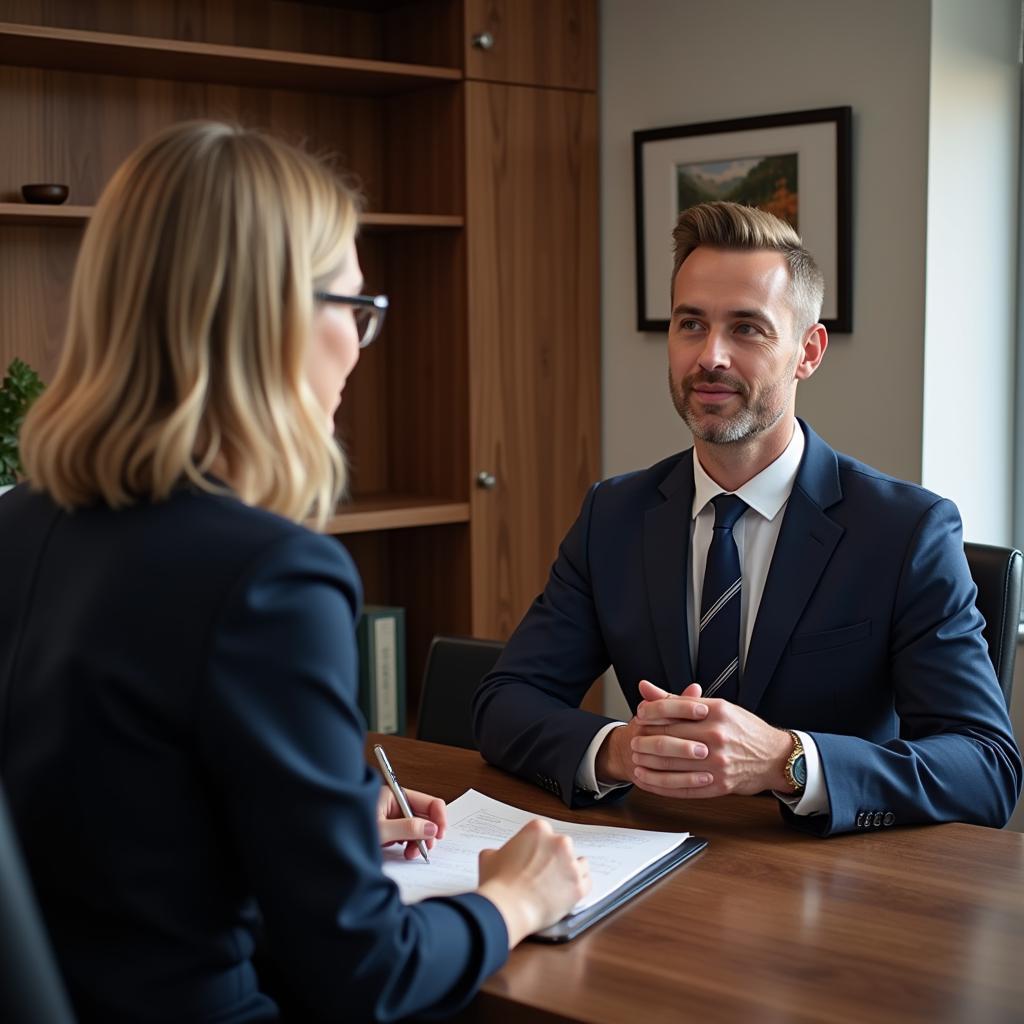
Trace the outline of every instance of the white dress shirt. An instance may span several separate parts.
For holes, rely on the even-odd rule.
[[[740,632],[742,640],[740,655],[741,677],[760,602],[789,497],[793,488],[805,445],[804,432],[795,424],[791,440],[784,452],[771,464],[734,492],[749,506],[737,522],[733,530],[742,569]],[[701,594],[708,551],[712,538],[715,514],[712,499],[724,491],[705,471],[695,453],[693,463],[695,489],[690,524],[690,573],[687,608],[691,667],[696,665]],[[795,729],[804,747],[808,780],[803,793],[799,795],[777,794],[797,815],[828,813],[829,804],[816,745],[809,735]],[[605,784],[596,778],[596,758],[599,748],[610,731],[627,723],[615,721],[602,728],[593,739],[577,771],[576,785],[601,797],[625,783]]]

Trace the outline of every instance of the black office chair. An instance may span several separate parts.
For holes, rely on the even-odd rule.
[[[429,650],[422,684],[417,732],[417,739],[477,750],[472,727],[472,697],[481,680],[494,666],[504,646],[501,642],[466,637],[436,636]]]
[[[1013,682],[1015,657],[1022,600],[1022,575],[1024,571],[1024,555],[1015,549],[966,542],[964,547],[971,574],[978,589],[976,604],[986,622],[984,633],[993,665],[1008,708],[1010,704]]]
[[[28,874],[20,854],[13,825],[0,788],[0,1020],[8,1024],[33,1024],[44,1021],[48,1024],[74,1024],[74,1019],[35,898]]]

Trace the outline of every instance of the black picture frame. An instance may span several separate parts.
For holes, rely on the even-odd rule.
[[[686,163],[704,165],[781,154],[797,158],[799,170],[800,234],[826,275],[826,294],[822,322],[831,334],[852,332],[852,107],[843,106],[637,131],[633,133],[635,212],[637,331],[666,333],[669,322],[672,230],[679,213],[679,167]]]

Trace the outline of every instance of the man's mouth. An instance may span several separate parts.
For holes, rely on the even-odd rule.
[[[717,384],[698,384],[691,387],[691,392],[697,396],[700,401],[707,403],[716,403],[723,402],[739,393],[736,389]]]

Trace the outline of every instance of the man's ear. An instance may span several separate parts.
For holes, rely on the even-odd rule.
[[[821,323],[817,323],[808,328],[801,343],[801,351],[794,375],[796,380],[803,380],[809,378],[817,369],[824,355],[828,345],[828,337],[826,328]]]

